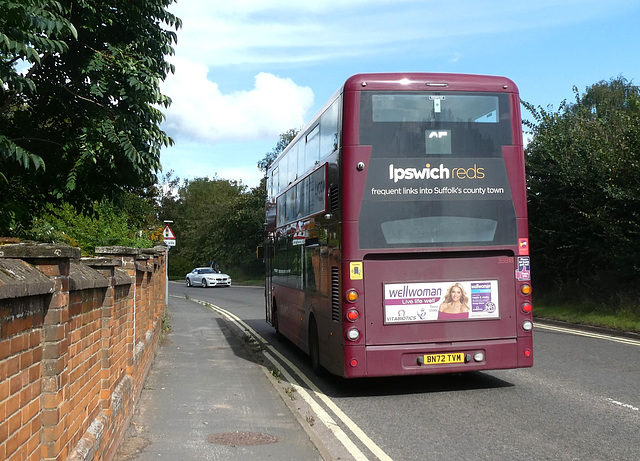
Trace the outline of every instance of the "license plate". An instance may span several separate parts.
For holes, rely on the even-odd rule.
[[[461,352],[457,353],[450,353],[430,354],[424,355],[424,365],[440,364],[459,363],[464,363],[465,359],[465,354]]]

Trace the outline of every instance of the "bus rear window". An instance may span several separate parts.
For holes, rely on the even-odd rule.
[[[427,94],[373,94],[372,99],[372,118],[374,122],[460,122],[483,123],[498,123],[499,115],[499,101],[497,95],[449,95]]]
[[[360,127],[360,144],[373,146],[372,156],[379,157],[414,158],[447,155],[464,158],[475,157],[501,157],[501,145],[512,145],[513,141],[508,94],[482,94],[474,93],[456,94],[434,93],[404,93],[363,92],[361,102]]]

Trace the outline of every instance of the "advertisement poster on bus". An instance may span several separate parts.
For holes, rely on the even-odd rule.
[[[385,324],[456,320],[467,320],[499,318],[498,280],[442,282],[430,283],[403,283],[385,284],[384,290]]]

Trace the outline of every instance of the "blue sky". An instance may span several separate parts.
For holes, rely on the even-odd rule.
[[[317,0],[311,2],[279,0],[179,0],[170,9],[183,20],[175,56],[169,59],[176,65],[176,73],[163,83],[163,92],[174,100],[163,127],[177,144],[162,151],[163,172],[173,170],[180,179],[203,177],[240,180],[253,188],[262,176],[255,164],[276,145],[280,133],[302,126],[350,76],[357,73],[406,71],[471,73],[509,76],[519,86],[521,98],[536,105],[557,107],[563,99],[572,100],[574,84],[582,92],[589,85],[621,75],[640,85],[640,3],[636,0],[539,0],[527,2],[513,0]]]

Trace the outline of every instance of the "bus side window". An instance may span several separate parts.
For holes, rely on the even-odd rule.
[[[298,150],[300,146],[296,142],[296,144],[292,146],[285,156],[287,176],[285,179],[285,183],[282,187],[285,188],[292,183],[297,179],[298,171]]]
[[[321,160],[337,150],[338,146],[338,120],[339,98],[327,110],[321,117],[320,128],[320,158]]]
[[[320,124],[317,124],[306,136],[305,159],[305,164],[310,167],[320,160],[320,147]]]

